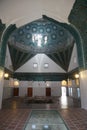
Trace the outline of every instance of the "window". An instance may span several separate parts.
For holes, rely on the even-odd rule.
[[[45,63],[44,66],[44,68],[48,68],[49,64],[48,66],[48,63]]]
[[[36,68],[38,67],[38,64],[37,63],[33,63],[33,67]]]

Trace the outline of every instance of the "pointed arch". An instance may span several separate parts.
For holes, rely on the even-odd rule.
[[[0,49],[1,47],[0,56],[0,66],[4,67],[5,61],[6,52],[7,42],[9,37],[12,32],[12,31],[16,29],[16,26],[14,25],[10,25],[6,28],[5,28],[1,36],[1,44],[0,42],[1,46]]]

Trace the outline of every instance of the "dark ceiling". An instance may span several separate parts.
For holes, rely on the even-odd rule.
[[[69,65],[73,48],[74,44],[75,41],[73,37],[67,29],[62,26],[63,24],[60,23],[52,19],[45,16],[43,16],[43,17],[39,19],[25,25],[21,27],[16,29],[10,36],[8,42],[9,49],[11,57],[14,70],[18,69],[21,66],[27,61],[34,56],[39,53],[43,53],[45,54],[49,57],[56,63],[66,71],[68,70]]]

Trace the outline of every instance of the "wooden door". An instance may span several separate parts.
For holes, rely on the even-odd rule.
[[[27,95],[28,97],[32,97],[32,88],[28,88],[27,91]]]
[[[46,88],[46,96],[51,96],[51,88]]]
[[[14,88],[13,91],[13,96],[19,96],[19,88]]]

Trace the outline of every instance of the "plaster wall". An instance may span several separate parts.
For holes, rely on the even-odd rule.
[[[74,44],[74,46],[71,58],[69,66],[68,72],[71,71],[79,66],[78,63],[77,51],[76,44]]]
[[[27,96],[27,89],[28,87],[32,87],[33,91],[33,96],[46,96],[46,87],[50,87],[51,89],[51,96],[60,96],[61,94],[61,88],[60,84],[61,86],[60,82],[49,82],[47,83],[43,81],[37,82],[39,81],[32,81],[34,82],[30,81],[20,81],[19,90],[19,96]],[[49,84],[49,86],[46,85]]]
[[[81,71],[80,74],[80,83],[81,97],[81,107],[85,109],[87,109],[87,70],[83,71]]]
[[[2,106],[2,101],[3,89],[3,82],[4,84],[3,75],[3,70],[0,69],[0,110]]]
[[[30,22],[36,19],[41,18],[41,17],[43,14],[48,15],[48,16],[53,18],[59,21],[66,22],[68,22],[68,15],[69,15],[73,5],[75,1],[76,0],[53,0],[55,1],[51,0],[22,0],[3,0],[1,1],[0,2],[0,20],[1,18],[3,22],[7,24],[7,26],[12,23],[16,23],[17,26],[20,26]]]
[[[32,58],[22,66],[20,68],[15,71],[18,72],[38,72],[36,73],[43,72],[41,73],[50,72],[54,72],[56,73],[59,72],[57,73],[62,72],[64,73],[65,71],[59,66],[54,62],[47,56],[44,54],[38,54]],[[37,63],[37,68],[34,68],[33,65],[35,63]],[[46,63],[48,63],[48,68],[45,68],[44,65]]]
[[[6,53],[5,62],[5,66],[8,70],[13,71],[11,59],[8,47],[7,45]]]
[[[3,97],[1,98],[6,99],[13,97],[13,87],[10,87],[9,84],[9,80],[4,80],[3,91]]]

